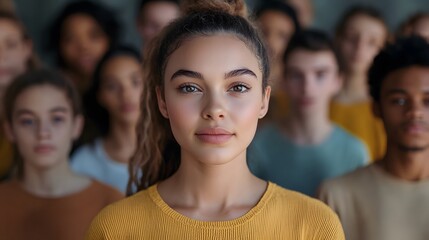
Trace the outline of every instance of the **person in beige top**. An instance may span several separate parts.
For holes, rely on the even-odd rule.
[[[380,161],[344,176],[326,182],[321,186],[319,197],[336,211],[343,225],[348,240],[401,240],[405,239],[414,240],[422,240],[429,239],[429,129],[429,44],[421,37],[413,36],[397,40],[395,44],[387,45],[375,59],[369,74],[370,93],[374,101],[373,108],[376,115],[382,119],[387,135],[387,152],[384,158]]]

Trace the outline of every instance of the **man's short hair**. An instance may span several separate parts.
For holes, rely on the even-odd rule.
[[[383,82],[389,74],[397,70],[413,66],[429,67],[429,45],[426,40],[419,36],[409,36],[411,37],[400,38],[396,42],[386,45],[375,58],[372,65],[369,70],[368,79],[370,94],[375,102],[380,102],[381,87]]]

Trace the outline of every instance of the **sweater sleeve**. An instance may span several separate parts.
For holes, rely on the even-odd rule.
[[[116,239],[111,235],[109,229],[112,229],[108,226],[114,226],[113,222],[114,218],[112,218],[112,215],[109,210],[109,207],[103,209],[93,220],[86,234],[85,240],[112,240]]]
[[[309,224],[306,230],[308,235],[304,239],[311,239],[318,240],[316,239],[331,240],[345,240],[344,232],[342,226],[338,217],[330,208],[321,202],[318,202],[319,207],[313,207],[317,205],[309,206],[306,218]]]

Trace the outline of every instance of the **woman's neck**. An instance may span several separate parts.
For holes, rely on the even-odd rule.
[[[73,193],[78,192],[87,187],[91,182],[88,178],[77,175],[73,173],[70,169],[68,164],[68,160],[65,160],[59,164],[48,169],[38,169],[28,164],[24,164],[24,175],[22,180],[22,184],[25,190],[35,195],[42,197],[62,197]]]
[[[123,124],[111,122],[111,126],[109,130],[109,133],[103,140],[104,147],[108,155],[114,160],[118,162],[124,163],[128,163],[130,158],[134,152],[136,147],[137,139],[135,125],[131,124]]]
[[[367,78],[366,74],[362,73],[350,73],[346,74],[343,87],[337,96],[336,101],[347,104],[368,101],[369,97]]]
[[[243,215],[256,205],[266,190],[267,183],[255,177],[248,168],[246,162],[246,156],[245,152],[241,154],[235,159],[223,164],[214,164],[204,163],[204,159],[199,160],[194,159],[185,153],[182,156],[181,164],[177,172],[171,177],[159,184],[158,189],[161,196],[168,205],[177,211],[189,217],[200,220],[214,221],[234,219]]]

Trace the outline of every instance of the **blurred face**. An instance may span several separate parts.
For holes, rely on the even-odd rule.
[[[384,123],[389,143],[394,147],[407,151],[421,151],[429,148],[429,68],[417,67],[409,67],[395,71],[389,74],[383,82],[381,89],[380,102],[375,105],[376,114],[381,117]]]
[[[423,37],[429,42],[429,17],[425,17],[416,22],[416,23],[413,28],[412,33],[418,35],[422,36]]]
[[[67,161],[69,152],[71,148],[72,141],[79,136],[82,123],[81,117],[73,117],[72,107],[64,92],[50,85],[33,86],[25,90],[16,98],[12,115],[12,122],[8,124],[7,131],[11,139],[17,146],[19,152],[23,159],[25,165],[42,170],[49,169],[58,164]]]
[[[341,81],[339,76],[338,67],[334,54],[329,51],[321,51],[315,52],[302,49],[295,49],[289,56],[285,64],[284,85],[285,90],[290,99],[291,111],[292,111],[301,116],[313,117],[315,113],[328,110],[328,106],[331,99],[339,90],[341,86]]]
[[[216,35],[207,37],[197,37],[186,40],[170,57],[166,65],[164,84],[164,97],[160,96],[162,89],[158,89],[158,103],[162,114],[169,119],[172,131],[175,138],[181,147],[182,159],[191,159],[206,164],[222,164],[238,158],[245,160],[246,149],[252,140],[256,130],[258,119],[265,115],[268,107],[269,87],[263,96],[262,81],[262,73],[259,67],[258,60],[252,51],[248,49],[245,43],[230,35]]]
[[[137,122],[140,112],[139,103],[142,90],[143,80],[141,66],[139,62],[135,58],[128,56],[116,56],[107,61],[102,72],[100,89],[98,95],[98,99],[100,103],[109,113],[111,122],[135,125]]]
[[[383,46],[387,38],[387,30],[383,23],[378,20],[365,15],[356,15],[350,18],[344,30],[343,34],[339,37],[338,41],[341,53],[342,53],[346,68],[348,72],[355,73],[366,74],[374,58]]]
[[[311,25],[313,21],[313,11],[312,0],[286,0],[286,2],[290,4],[296,9],[300,24],[305,27],[307,27]]]
[[[63,25],[60,42],[60,53],[66,64],[68,69],[73,71],[80,75],[87,76],[91,76],[98,61],[107,50],[109,46],[109,41],[108,37],[102,29],[93,18],[85,14],[75,14],[67,18]]]
[[[18,75],[23,73],[27,68],[27,64],[31,56],[32,48],[30,41],[25,40],[23,34],[22,30],[17,24],[10,20],[4,19],[0,19],[0,92],[10,83],[12,79]]]
[[[155,2],[147,3],[141,12],[140,16],[138,20],[138,29],[142,39],[143,39],[144,43],[148,43],[166,26],[175,19],[179,17],[180,13],[179,6],[173,3],[169,2],[164,2]]]
[[[259,26],[268,45],[272,59],[279,60],[281,59],[281,57],[285,50],[289,41],[295,30],[295,28],[292,20],[286,15],[276,11],[265,11],[258,19]]]

